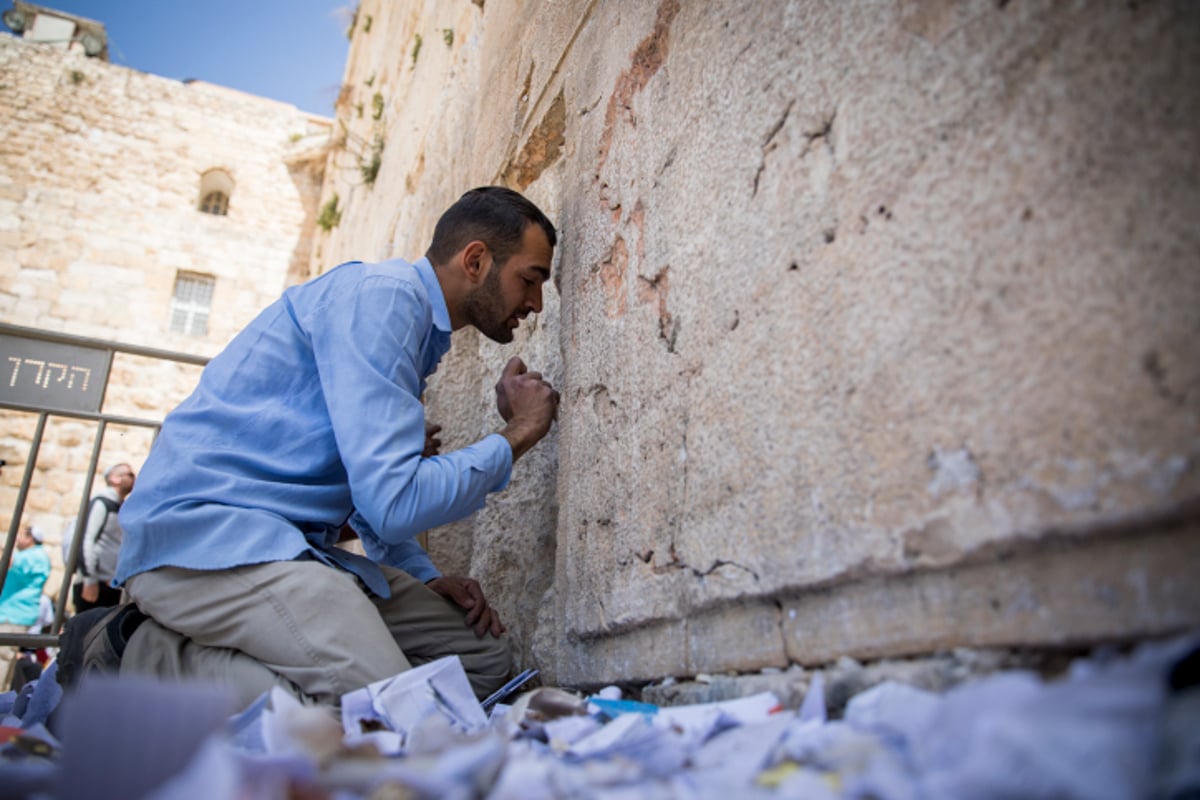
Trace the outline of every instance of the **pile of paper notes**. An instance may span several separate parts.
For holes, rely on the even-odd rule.
[[[840,720],[827,718],[821,675],[817,673],[800,708],[785,709],[771,692],[723,702],[664,708],[624,698],[614,686],[590,697],[550,687],[537,688],[487,712],[475,698],[457,657],[438,660],[343,696],[339,719],[330,709],[302,705],[280,689],[263,696],[249,708],[230,717],[227,697],[219,688],[96,677],[62,702],[61,715],[47,730],[47,709],[58,702],[51,689],[40,687],[0,708],[5,728],[0,728],[0,796],[121,796],[172,800],[198,797],[519,799],[568,798],[635,800],[642,798],[878,798],[882,800],[989,798],[1182,798],[1200,790],[1200,694],[1195,682],[1198,636],[1140,646],[1132,655],[1080,659],[1066,676],[1049,682],[1030,672],[1002,672],[938,693],[887,682],[853,697]]]

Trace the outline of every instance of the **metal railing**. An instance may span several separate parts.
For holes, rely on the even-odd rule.
[[[64,568],[64,576],[55,605],[54,620],[48,633],[0,633],[0,646],[41,647],[56,646],[76,566],[81,555],[92,488],[107,426],[111,424],[152,429],[156,437],[163,420],[107,414],[103,411],[113,357],[118,353],[203,367],[210,360],[206,357],[0,323],[0,409],[36,413],[37,419],[0,561],[0,592],[7,576],[48,417],[57,416],[97,422],[97,427],[75,523],[74,534]]]

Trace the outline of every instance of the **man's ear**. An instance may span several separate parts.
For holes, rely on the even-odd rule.
[[[473,240],[466,245],[462,252],[462,260],[464,271],[470,283],[477,284],[482,282],[491,266],[493,260],[490,251],[485,243],[479,240]]]

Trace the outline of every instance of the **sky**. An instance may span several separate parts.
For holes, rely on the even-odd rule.
[[[36,4],[98,21],[106,25],[110,62],[173,79],[197,79],[292,104],[305,111],[332,117],[349,48],[346,32],[356,0],[30,0]],[[9,8],[11,3],[0,0],[0,7]]]

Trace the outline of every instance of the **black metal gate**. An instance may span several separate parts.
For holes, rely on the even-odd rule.
[[[206,357],[52,332],[0,323],[0,408],[35,413],[37,419],[0,562],[0,591],[6,579],[48,417],[59,416],[94,421],[97,428],[75,524],[74,534],[64,568],[64,577],[55,604],[54,620],[50,631],[42,634],[0,633],[0,646],[41,647],[56,645],[75,568],[81,553],[92,486],[107,426],[113,424],[154,429],[156,436],[163,420],[111,415],[103,411],[113,357],[116,353],[201,366],[209,361]]]

